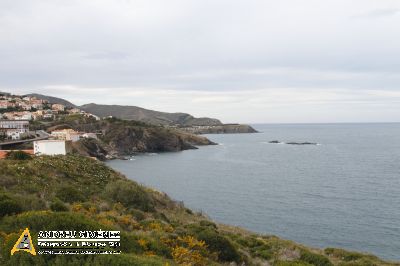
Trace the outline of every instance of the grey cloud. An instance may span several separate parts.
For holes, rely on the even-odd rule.
[[[356,0],[298,1],[240,0],[236,1],[154,0],[117,1],[113,0],[64,1],[58,0],[2,0],[0,6],[0,88],[28,91],[43,89],[49,94],[57,87],[71,86],[88,89],[107,88],[110,93],[121,93],[138,88],[149,92],[148,102],[140,103],[151,106],[155,96],[152,92],[163,90],[187,92],[227,93],[265,89],[281,89],[294,88],[299,91],[342,89],[352,93],[361,93],[367,90],[399,91],[400,77],[400,29],[399,2],[390,0]],[[88,102],[103,100],[98,94],[85,93]],[[365,18],[381,18],[386,17],[391,19],[348,19],[358,13]],[[200,110],[205,110],[202,100],[193,104]],[[79,99],[80,90],[71,90],[71,96]],[[179,107],[180,102],[175,102],[176,111],[184,111],[185,106]],[[249,107],[249,118],[255,112]],[[126,101],[115,97],[116,103]],[[368,10],[361,14],[359,10]]]
[[[119,60],[126,59],[129,55],[129,54],[121,52],[115,51],[107,51],[109,52],[104,52],[92,53],[82,56],[83,58],[93,60]]]
[[[393,16],[399,14],[400,10],[400,9],[396,8],[382,8],[378,9],[375,9],[365,13],[355,16],[357,18],[380,18],[384,17]]]

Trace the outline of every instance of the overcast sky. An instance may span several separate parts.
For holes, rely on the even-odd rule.
[[[400,0],[392,0],[167,0],[0,0],[0,90],[16,93],[36,92],[65,98],[77,104],[94,103],[135,105],[156,110],[173,112],[178,111],[187,112],[197,116],[219,117],[223,122],[343,122],[400,121]]]

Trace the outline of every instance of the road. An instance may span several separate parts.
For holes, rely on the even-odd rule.
[[[32,142],[35,141],[48,139],[50,135],[46,132],[42,130],[39,130],[35,132],[35,135],[40,135],[37,137],[32,139],[20,140],[16,140],[4,142],[0,142],[0,149],[4,146],[19,144]]]

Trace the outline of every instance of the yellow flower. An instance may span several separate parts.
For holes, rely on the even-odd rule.
[[[143,239],[139,239],[138,242],[141,247],[145,249],[147,249],[147,244],[148,244],[147,240]]]
[[[151,251],[146,251],[145,254],[147,256],[155,256],[156,255],[155,252]]]

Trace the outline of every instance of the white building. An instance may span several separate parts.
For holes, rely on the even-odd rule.
[[[33,113],[27,112],[18,112],[20,113],[15,113],[14,120],[31,120],[33,119],[32,114]]]
[[[77,132],[72,129],[64,129],[62,130],[56,130],[51,132],[51,136],[59,140],[65,140],[75,142],[80,140],[83,133]]]
[[[25,120],[0,120],[0,129],[20,129],[26,131],[26,132],[29,131],[29,121]]]
[[[29,121],[25,120],[0,120],[0,134],[4,135],[8,138],[12,139],[13,140],[18,140],[25,136],[27,136],[29,132]]]
[[[52,110],[61,111],[65,111],[65,106],[61,104],[53,104],[52,106]]]
[[[7,129],[6,132],[6,137],[12,140],[19,140],[23,138],[23,137],[27,137],[29,134],[26,132],[19,129]]]
[[[40,141],[35,141],[34,144],[34,154],[37,155],[65,155],[67,154],[66,141],[62,140],[42,140]]]
[[[81,110],[77,108],[74,108],[67,111],[71,114],[80,114],[82,111]]]
[[[95,133],[84,133],[82,136],[82,138],[89,138],[98,139],[97,134]]]
[[[101,120],[101,118],[93,114],[89,113],[86,113],[83,115],[90,118],[91,117],[95,119],[97,121]]]

